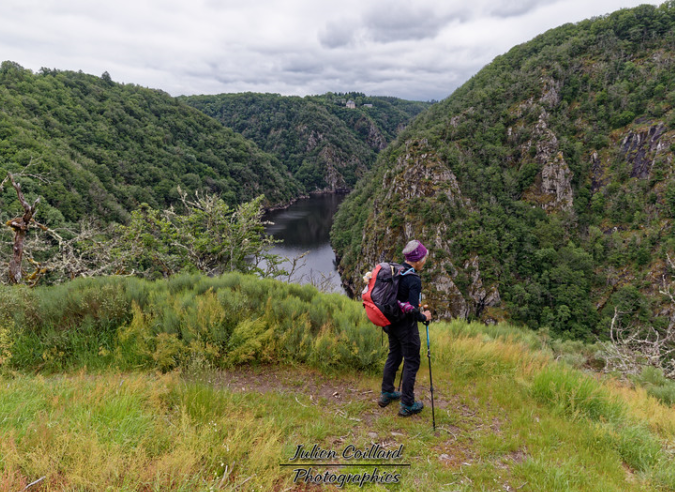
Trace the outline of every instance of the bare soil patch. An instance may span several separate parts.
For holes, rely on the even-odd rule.
[[[213,372],[199,379],[216,387],[225,388],[233,392],[254,392],[263,393],[274,392],[284,394],[305,395],[313,402],[329,402],[338,406],[355,400],[375,402],[378,395],[373,390],[358,384],[358,380],[337,376],[328,376],[318,371],[306,368],[298,368],[287,366],[261,366],[257,367],[243,367],[230,370]]]

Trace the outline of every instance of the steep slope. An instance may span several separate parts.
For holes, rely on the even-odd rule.
[[[64,221],[74,221],[85,215],[95,215],[107,221],[123,221],[130,210],[145,202],[155,207],[168,205],[177,199],[177,186],[188,192],[200,190],[219,193],[232,205],[264,193],[270,205],[288,202],[300,193],[297,183],[276,159],[214,120],[160,91],[114,83],[106,73],[100,78],[80,73],[44,69],[36,74],[11,62],[4,62],[0,68],[0,169],[18,172],[31,162],[26,174],[39,175],[42,179],[23,177],[21,182],[27,192],[47,199],[40,209],[43,218],[53,225]],[[17,198],[10,186],[0,198],[0,211],[14,214],[13,201]]]
[[[305,187],[307,191],[337,191],[353,188],[356,182],[374,163],[378,152],[384,148],[410,120],[431,104],[403,100],[390,97],[368,97],[360,93],[338,94],[329,93],[321,96],[289,97],[273,94],[243,93],[184,97],[180,99],[254,141],[264,150],[275,155]],[[345,107],[349,101],[354,102],[354,107]]]
[[[668,281],[667,254],[675,249],[675,176],[672,169],[675,133],[675,3],[668,2],[659,7],[645,6],[553,29],[495,59],[455,93],[417,118],[392,146],[380,155],[376,169],[343,204],[331,234],[345,280],[355,293],[361,289],[360,277],[372,264],[386,258],[397,258],[407,239],[418,238],[430,246],[432,259],[422,279],[430,291],[429,299],[442,317],[477,317],[486,321],[509,318],[535,328],[547,326],[560,334],[581,337],[603,333],[617,306],[625,322],[639,320],[664,327],[672,310],[658,293],[664,278]]]

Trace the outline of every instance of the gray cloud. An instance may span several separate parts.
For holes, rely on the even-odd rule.
[[[347,20],[345,18],[342,22],[330,21],[319,34],[319,40],[322,46],[333,49],[343,47],[349,45],[354,40],[356,28]]]
[[[309,58],[300,56],[293,56],[282,63],[282,70],[285,72],[305,74],[313,76],[323,73],[325,68],[324,64],[319,60]]]
[[[243,2],[236,0],[117,0],[108,3],[85,0],[4,0],[0,5],[0,59],[13,61],[36,71],[43,67],[82,71],[98,75],[108,70],[114,80],[161,89],[173,95],[252,91],[299,95],[356,90],[370,94],[397,96],[412,99],[443,99],[496,56],[550,28],[644,3],[640,0],[472,0],[417,0],[413,3],[400,0],[287,0],[282,3],[271,0]]]
[[[434,12],[432,8],[427,6],[417,7],[413,4],[394,4],[387,8],[372,10],[366,15],[364,21],[366,29],[373,37],[374,41],[387,43],[410,40],[434,39],[438,33],[451,19],[447,17]]]
[[[524,15],[525,14],[540,7],[554,3],[558,0],[503,0],[499,2],[494,2],[488,12],[492,15],[500,17],[508,17]]]

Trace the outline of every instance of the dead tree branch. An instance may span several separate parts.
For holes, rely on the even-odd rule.
[[[22,278],[22,271],[21,267],[23,256],[26,235],[35,214],[37,205],[40,200],[39,196],[31,206],[23,195],[20,184],[16,182],[12,174],[8,172],[8,176],[11,181],[20,202],[24,210],[23,215],[7,221],[6,225],[14,230],[14,234],[13,257],[9,264],[9,282],[12,284],[17,284],[21,282]]]
[[[666,377],[675,377],[675,364],[670,356],[675,350],[675,330],[670,327],[661,333],[651,326],[640,329],[631,325],[625,328],[620,327],[619,317],[623,314],[616,308],[610,327],[610,342],[606,343],[604,356],[606,363],[605,370],[609,372],[617,371],[625,375],[638,375],[644,367],[651,366],[662,370]]]
[[[609,372],[617,371],[625,375],[638,375],[645,367],[650,366],[662,370],[664,375],[669,378],[675,378],[675,360],[672,356],[675,352],[675,294],[673,294],[673,282],[662,275],[662,287],[658,292],[669,299],[671,308],[668,326],[658,330],[651,325],[641,326],[632,323],[627,326],[621,326],[621,317],[626,314],[615,307],[609,330],[610,341],[604,344],[604,357],[606,364],[605,370]],[[675,263],[669,255],[667,255],[667,262],[673,271],[675,271]]]

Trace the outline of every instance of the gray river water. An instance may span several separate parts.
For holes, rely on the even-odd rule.
[[[291,259],[307,253],[303,259],[298,261],[298,266],[292,276],[290,281],[303,284],[308,283],[321,284],[324,290],[332,292],[345,293],[341,285],[340,278],[335,265],[335,255],[330,245],[329,235],[335,214],[345,195],[318,195],[310,198],[299,200],[288,208],[283,210],[273,211],[265,215],[264,220],[271,221],[274,225],[267,226],[265,230],[275,238],[284,241],[272,249],[271,253]],[[286,262],[280,266],[288,271],[291,267],[291,262]]]

